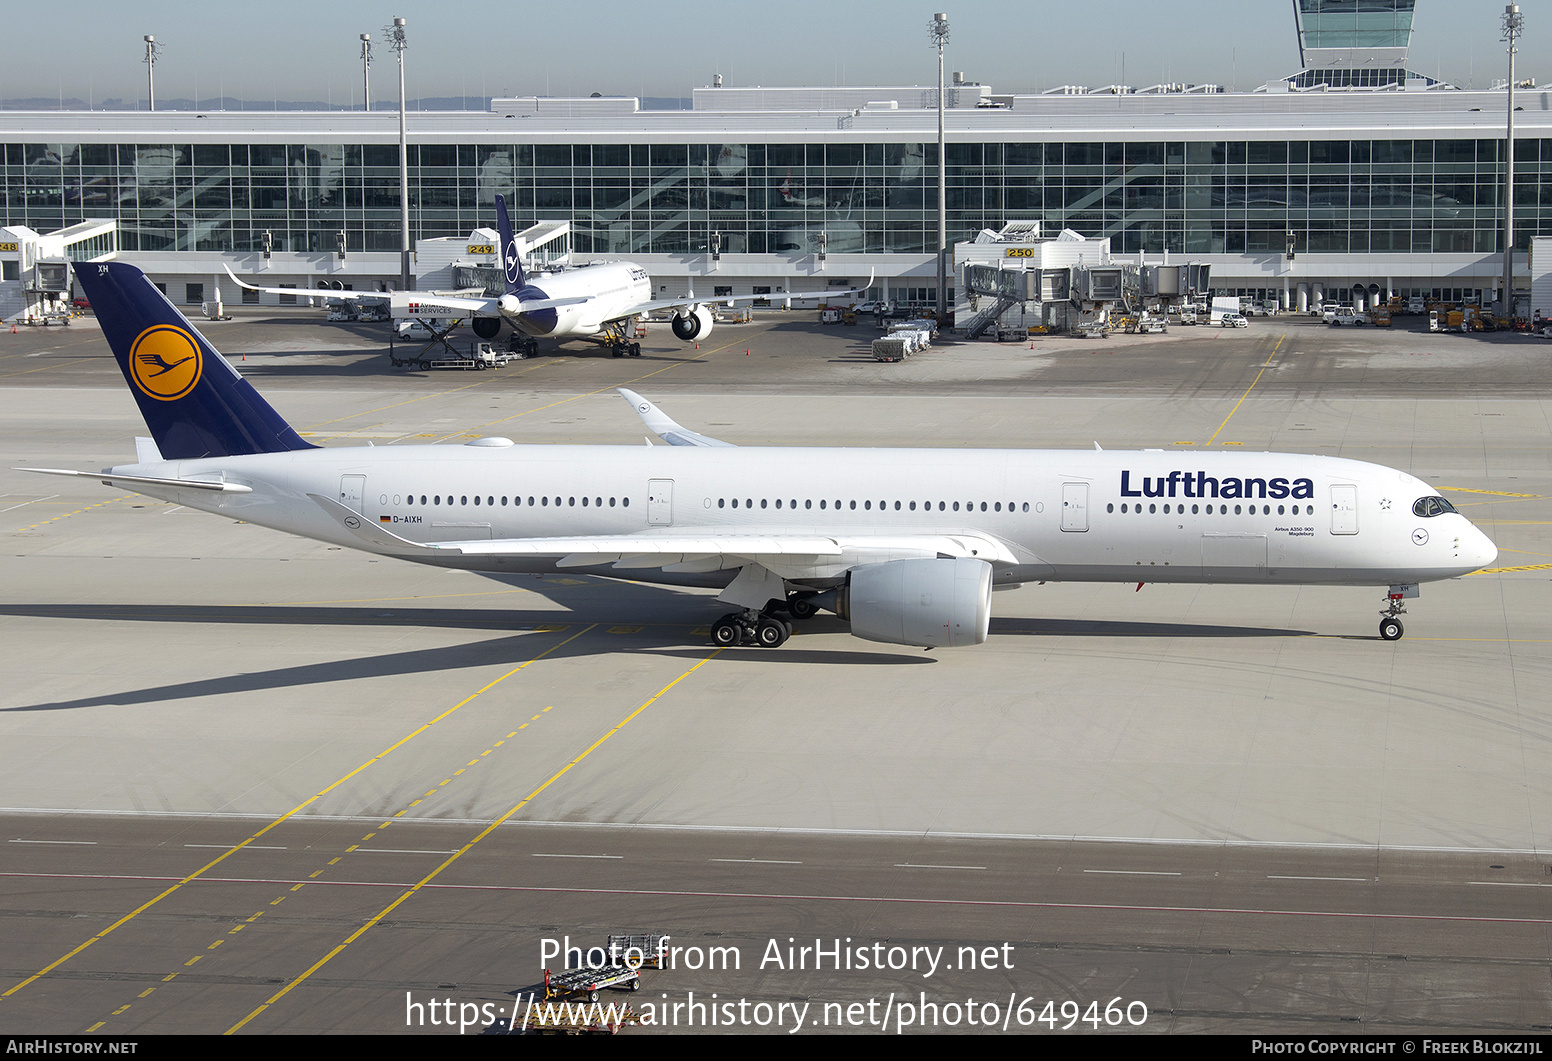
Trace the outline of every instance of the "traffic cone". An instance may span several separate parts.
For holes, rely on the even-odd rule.
[[[750,350],[746,348],[746,356],[750,356]]]
[[[700,349],[700,345],[697,341],[695,344],[695,349],[698,350]]]

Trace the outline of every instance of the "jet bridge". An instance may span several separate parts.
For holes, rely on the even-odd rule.
[[[105,261],[115,257],[118,249],[118,225],[114,220],[89,220],[44,235],[23,226],[0,227],[0,319],[31,324],[67,323],[74,311],[72,300],[74,262]]]

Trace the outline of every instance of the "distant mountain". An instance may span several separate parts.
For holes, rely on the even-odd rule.
[[[158,111],[184,111],[207,112],[232,111],[349,111],[358,109],[352,106],[315,101],[246,100],[226,97],[195,100],[184,98],[157,99]],[[146,109],[143,101],[127,101],[117,98],[95,101],[91,106],[77,97],[31,97],[0,100],[0,110],[73,111],[130,111]],[[409,111],[489,111],[490,97],[449,97],[416,98],[406,102]],[[691,99],[672,97],[645,97],[640,100],[643,110],[690,110],[692,105]],[[397,99],[374,101],[373,111],[397,112]]]

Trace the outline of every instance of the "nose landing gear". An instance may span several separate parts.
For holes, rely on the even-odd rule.
[[[1418,587],[1414,584],[1390,586],[1387,596],[1387,607],[1380,613],[1382,617],[1379,626],[1379,632],[1382,639],[1389,641],[1399,640],[1403,636],[1404,628],[1398,616],[1405,613],[1404,600],[1419,596]]]

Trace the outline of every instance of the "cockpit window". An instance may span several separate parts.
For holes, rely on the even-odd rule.
[[[1454,506],[1445,498],[1436,495],[1419,498],[1414,504],[1412,510],[1418,517],[1431,517],[1446,513],[1456,512]]]

